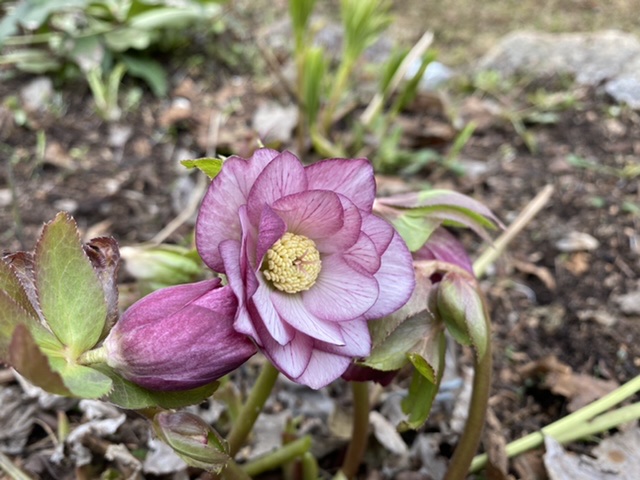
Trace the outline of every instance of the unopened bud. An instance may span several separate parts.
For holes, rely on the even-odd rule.
[[[256,352],[256,347],[250,339],[234,330],[233,325],[238,302],[230,287],[220,287],[220,279],[213,279],[192,284],[180,285],[159,290],[143,298],[130,307],[116,324],[105,341],[106,363],[125,378],[143,387],[154,390],[187,390],[210,383],[238,367]]]
[[[191,466],[218,473],[225,467],[229,459],[228,447],[224,439],[209,425],[201,418],[196,415],[186,412],[162,412],[155,415],[153,422],[153,428],[157,435],[174,450],[176,454]]]

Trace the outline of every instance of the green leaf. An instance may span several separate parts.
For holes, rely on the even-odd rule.
[[[54,220],[46,225],[36,247],[35,260],[35,276],[40,306],[50,328],[62,343],[69,348],[69,354],[75,358],[95,345],[103,330],[107,314],[107,307],[102,286],[95,271],[83,249],[75,222],[67,213],[59,213]]]
[[[0,292],[3,292],[27,313],[36,318],[38,315],[32,303],[31,302],[23,285],[16,273],[15,269],[8,263],[6,259],[0,259]],[[4,322],[5,309],[0,307]],[[15,256],[20,254],[14,254]]]
[[[87,366],[76,364],[69,364],[63,359],[58,359],[54,358],[52,362],[54,368],[61,376],[64,383],[74,396],[81,398],[96,399],[100,398],[108,394],[112,388],[112,382],[110,378],[97,370]]]
[[[60,375],[53,370],[50,364],[49,359],[42,351],[25,325],[17,325],[14,331],[9,350],[9,363],[23,376],[33,384],[50,393],[66,396],[72,396],[71,392],[64,383]]]
[[[93,366],[112,380],[113,384],[113,390],[103,399],[124,408],[133,410],[159,406],[159,407],[172,409],[179,408],[199,403],[213,394],[217,388],[219,384],[215,382],[195,389],[183,391],[154,391],[143,388],[121,377],[106,365],[102,364]]]
[[[122,55],[122,61],[126,66],[129,74],[136,77],[140,78],[145,81],[156,97],[162,97],[166,95],[168,91],[168,85],[167,74],[162,65],[158,62],[149,58],[140,57],[128,55]]]
[[[417,368],[414,371],[408,394],[402,401],[402,409],[408,416],[407,420],[402,422],[398,427],[401,432],[410,429],[416,430],[421,427],[426,421],[429,415],[441,381],[444,370],[444,365],[446,349],[446,339],[443,333],[439,336],[438,350],[437,348],[438,361],[441,366],[434,382],[430,380],[422,374],[422,370]]]
[[[423,246],[433,232],[440,226],[442,222],[432,218],[428,218],[422,208],[408,209],[392,220],[393,225],[402,237],[410,251],[417,251]]]
[[[133,28],[122,28],[105,33],[104,39],[109,49],[118,52],[122,52],[131,49],[143,50],[147,49],[152,42],[158,37],[159,33],[154,31],[146,31]]]
[[[182,160],[180,163],[188,169],[197,168],[207,175],[211,179],[215,178],[219,173],[222,167],[223,162],[224,161],[220,159],[204,157],[204,158],[195,159],[191,160]]]
[[[0,289],[0,310],[1,314],[0,321],[0,361],[7,361],[9,357],[9,352],[12,339],[15,330],[19,325],[23,325],[30,331],[37,323],[36,318],[32,315],[12,298],[6,291]]]

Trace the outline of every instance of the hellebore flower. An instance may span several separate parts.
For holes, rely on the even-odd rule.
[[[192,284],[180,285],[159,290],[143,298],[130,307],[116,324],[105,341],[106,363],[125,378],[143,387],[153,390],[186,390],[210,383],[238,367],[256,352],[256,347],[250,339],[234,330],[233,323],[238,301],[229,287],[220,287],[220,279],[212,279]]]
[[[296,382],[315,388],[323,387],[340,376],[354,359],[367,356],[372,344],[366,321],[385,316],[401,307],[411,295],[415,284],[411,256],[404,242],[390,224],[371,213],[376,189],[372,166],[364,159],[329,159],[306,167],[291,153],[260,149],[249,160],[234,156],[226,160],[220,173],[213,181],[203,201],[196,226],[196,244],[203,261],[214,270],[225,273],[238,301],[238,309],[234,325],[237,331],[250,336],[279,370]]]

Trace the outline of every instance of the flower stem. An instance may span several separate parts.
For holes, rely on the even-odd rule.
[[[239,415],[228,436],[229,450],[232,457],[236,454],[245,441],[272,390],[278,376],[279,372],[271,363],[267,361],[254,385],[250,394],[242,408]]]
[[[274,469],[307,453],[311,446],[311,437],[305,436],[301,438],[289,443],[274,451],[244,465],[243,469],[246,474],[252,477]]]
[[[466,478],[471,463],[478,448],[484,424],[490,391],[492,362],[491,342],[489,338],[486,343],[486,351],[480,359],[476,358],[474,369],[474,376],[467,420],[459,442],[450,461],[444,480],[462,480]],[[490,332],[490,322],[488,313],[485,313],[485,320],[487,324],[487,331]]]
[[[353,416],[352,435],[341,470],[346,477],[351,478],[355,476],[361,463],[365,451],[368,438],[369,414],[370,409],[367,382],[351,382],[353,395],[353,405],[354,409]]]
[[[592,434],[599,433],[634,418],[640,418],[640,409],[637,403],[602,415],[602,413],[640,391],[640,375],[628,382],[602,398],[549,425],[537,431],[508,444],[505,449],[509,458],[518,455],[543,444],[545,436],[550,436],[562,443],[567,443]],[[485,453],[474,458],[470,468],[473,473],[486,465],[488,459]]]
[[[225,480],[251,480],[251,476],[247,473],[231,458],[221,473],[221,477]]]
[[[106,347],[102,346],[102,347],[87,351],[81,354],[77,361],[80,365],[89,365],[99,363],[106,363],[107,355]]]

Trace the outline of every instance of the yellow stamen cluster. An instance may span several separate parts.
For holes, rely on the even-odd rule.
[[[296,293],[310,289],[315,283],[321,268],[321,262],[319,253],[313,240],[303,236],[287,232],[268,250],[263,265],[262,272],[265,278],[270,281],[275,288],[286,293]]]

